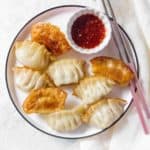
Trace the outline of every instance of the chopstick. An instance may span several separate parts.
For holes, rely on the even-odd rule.
[[[134,80],[130,82],[130,89],[133,97],[133,101],[135,106],[137,110],[138,115],[144,130],[145,134],[147,134],[149,133],[149,129],[145,119],[144,116],[141,106],[141,105],[142,104],[144,111],[148,119],[149,117],[150,119],[150,111],[147,104],[144,94],[144,90],[137,76],[136,70],[135,69],[136,67],[132,53],[129,54],[128,48],[127,47],[127,43],[125,39],[120,31],[115,15],[113,9],[109,0],[106,0],[108,5],[109,10],[107,8],[107,4],[106,6],[105,0],[102,0],[102,2],[106,15],[108,15],[109,17],[109,11],[110,11],[110,13],[113,19],[113,25],[112,27],[113,31],[112,35],[117,48],[119,53],[120,58],[125,62],[127,63],[134,73],[135,77],[135,79]],[[138,99],[140,98],[141,100]],[[141,104],[139,103],[141,102]]]
[[[134,104],[137,110],[140,120],[144,130],[145,134],[149,134],[149,129],[145,119],[143,115],[142,108],[141,110],[140,103],[138,101],[138,97],[135,92],[135,90],[133,86],[130,86],[131,92],[134,98]]]

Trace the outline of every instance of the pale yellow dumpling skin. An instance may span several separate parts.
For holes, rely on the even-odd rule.
[[[91,77],[86,77],[82,80],[80,82],[75,88],[73,94],[81,99],[81,101],[85,104],[89,104],[94,102],[105,96],[110,92],[111,92],[112,88],[115,83],[113,81],[103,77],[99,76],[89,76]]]
[[[81,126],[82,124],[83,123],[81,118],[85,110],[85,106],[81,105],[82,106],[78,106],[72,109],[65,110],[61,110],[57,112],[50,114],[47,118],[48,125],[53,129],[60,132],[66,132],[74,130]]]
[[[56,61],[50,65],[47,71],[48,74],[55,84],[56,86],[65,85],[71,84],[78,83],[80,79],[82,79],[84,76],[84,66],[85,62],[83,60],[79,60],[74,58],[70,59],[69,58],[67,59],[61,59]]]
[[[30,68],[24,67],[14,67],[13,70],[14,73],[15,83],[19,89],[20,88],[22,91],[29,92],[34,89],[50,87],[54,86],[54,85],[46,73],[43,73],[37,70],[34,70]]]
[[[120,117],[120,116],[124,111],[124,107],[126,103],[126,101],[118,98],[103,98],[105,99],[100,99],[98,102],[91,105],[89,107],[86,111],[83,117],[83,121],[97,127],[98,128],[102,128],[102,129],[107,127],[111,125],[114,121]]]
[[[47,68],[53,58],[50,52],[49,53],[45,46],[40,44],[36,42],[28,41],[19,41],[21,42],[16,42],[15,47],[15,54],[18,61],[25,66],[28,67],[33,68],[31,69],[43,70]]]

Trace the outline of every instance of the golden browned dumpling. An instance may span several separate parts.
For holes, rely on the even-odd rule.
[[[34,70],[30,68],[24,67],[17,67],[13,68],[13,69],[15,77],[15,82],[18,88],[19,88],[24,91],[30,91],[34,89],[50,87],[54,86],[54,85],[47,74],[48,73],[43,73],[37,70]]]
[[[51,52],[55,55],[60,55],[68,51],[69,49],[70,51],[70,47],[65,37],[64,33],[62,33],[58,27],[49,23],[41,22],[38,23],[32,26],[31,33],[32,40],[45,45],[48,49]]]
[[[37,90],[33,90],[25,100],[23,104],[23,108],[24,112],[29,114],[32,113],[38,113],[42,114],[55,112],[59,110],[64,108],[64,104],[67,96],[66,92],[58,88],[52,87],[48,88],[42,88]]]
[[[94,74],[95,75],[99,75],[104,76],[114,81],[120,85],[125,85],[129,84],[129,83],[134,77],[134,73],[132,71],[125,63],[118,59],[110,57],[104,56],[99,56],[101,57],[92,58],[94,59],[90,60],[92,67],[92,71]]]
[[[85,77],[83,80],[81,80],[79,84],[75,87],[74,92],[73,94],[81,99],[84,104],[87,104],[92,103],[107,95],[110,91],[111,93],[112,88],[115,83],[111,80],[107,78],[99,76],[93,76],[89,77]]]
[[[118,119],[123,112],[124,111],[124,107],[126,103],[126,101],[118,98],[103,98],[105,99],[100,99],[97,103],[93,104],[87,109],[85,113],[82,117],[83,121],[86,123],[88,123],[95,126],[99,128],[105,128],[112,124],[116,119]]]

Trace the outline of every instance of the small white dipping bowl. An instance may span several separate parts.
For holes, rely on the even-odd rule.
[[[67,26],[67,36],[69,43],[75,51],[85,54],[91,54],[96,53],[103,50],[108,44],[111,38],[111,35],[112,31],[110,22],[107,16],[104,14],[98,11],[93,9],[88,9],[86,8],[82,10],[75,13],[70,19]],[[72,27],[77,18],[78,18],[83,15],[87,15],[85,14],[91,14],[97,16],[103,23],[105,27],[105,36],[103,40],[98,45],[93,48],[83,48],[77,45],[72,38],[72,34],[71,33]]]

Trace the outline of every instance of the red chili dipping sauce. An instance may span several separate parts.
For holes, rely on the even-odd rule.
[[[93,48],[100,44],[103,40],[105,36],[105,27],[102,21],[96,16],[92,14],[86,14],[77,18],[73,24],[71,31],[72,38],[77,45],[83,48],[84,48],[88,49]]]

